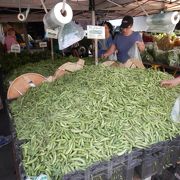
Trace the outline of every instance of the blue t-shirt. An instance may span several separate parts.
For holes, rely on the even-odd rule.
[[[130,58],[128,54],[129,49],[134,45],[136,41],[142,41],[142,39],[141,35],[137,32],[133,32],[130,36],[125,36],[121,33],[117,34],[114,39],[113,43],[116,47],[118,51],[117,56],[117,60],[122,63],[124,63]]]
[[[108,48],[112,45],[113,41],[111,34],[110,37],[106,39],[99,40],[98,43],[98,57],[102,57],[100,56],[105,53]]]

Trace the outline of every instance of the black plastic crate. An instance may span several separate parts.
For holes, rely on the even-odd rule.
[[[168,142],[168,147],[165,159],[165,163],[164,166],[167,167],[171,166],[175,166],[178,161],[180,161],[180,136],[178,137],[177,137]]]
[[[77,171],[74,173],[68,174],[63,177],[63,180],[132,180],[134,175],[134,171],[135,167],[141,164],[141,159],[139,158],[142,154],[142,151],[140,150],[136,150],[128,154],[127,154],[120,156],[116,156],[111,159],[108,161],[101,162],[93,165],[89,167],[84,171]]]
[[[173,164],[180,159],[180,135],[178,137],[170,141],[161,142],[151,146],[151,147],[144,149],[134,149],[131,153],[120,156],[115,156],[108,161],[104,161],[93,165],[89,167],[85,170],[81,170],[64,175],[63,180],[133,180],[134,175],[135,171],[139,174],[140,178],[144,179],[153,175],[162,173],[163,168],[167,165]],[[8,112],[11,123],[11,127],[12,135],[14,139],[14,153],[16,157],[16,163],[17,169],[19,176],[18,180],[25,180],[26,176],[22,162],[23,156],[21,150],[21,145],[24,141],[18,141],[15,127],[14,122],[9,111]]]
[[[84,179],[85,180],[91,180],[89,179],[98,180],[102,180],[100,179],[107,180],[108,178],[109,172],[112,167],[111,161],[107,162],[109,161],[103,161],[105,162],[98,163],[91,166],[85,170]]]
[[[125,160],[121,160],[121,158],[124,156],[115,158],[112,159],[113,163],[113,171],[112,175],[110,179],[115,180],[132,180],[134,176],[135,167],[136,167],[141,164],[142,160],[140,158],[142,154],[142,150],[135,150],[130,153],[131,154],[125,155]]]
[[[156,174],[160,174],[166,166],[174,165],[180,158],[180,135],[178,137],[172,140],[167,141],[158,143],[148,148],[144,149],[137,149],[132,151],[131,153],[120,156],[115,156],[108,161],[104,161],[96,164],[94,164],[83,171],[83,170],[78,171],[67,174],[63,177],[63,180],[133,180],[134,175],[136,170],[140,178],[144,179],[148,177],[152,176]],[[26,179],[26,174],[22,162],[23,156],[21,150],[21,145],[24,141],[18,141],[17,138],[16,131],[12,117],[9,114],[11,121],[11,128],[14,139],[14,153],[16,157],[16,167],[19,180],[23,180]]]
[[[77,172],[65,175],[63,178],[63,180],[84,180],[85,175],[84,177],[84,171],[77,171]]]
[[[14,164],[16,171],[16,175],[18,180],[24,180],[26,179],[26,175],[23,164],[23,155],[21,146],[24,142],[25,141],[20,141],[18,140],[14,121],[12,118],[9,110],[7,101],[4,103],[7,105],[5,105],[7,112],[8,117],[10,121],[10,126],[12,138],[13,140],[12,139],[13,152],[14,160]]]
[[[136,168],[137,171],[140,177],[140,178],[144,179],[152,176],[156,174],[161,174],[163,170],[164,166],[165,158],[167,152],[168,146],[167,147],[168,142],[162,142],[155,144],[150,147],[143,150],[143,154],[141,158],[142,160],[142,161],[141,165]]]
[[[19,141],[18,141],[16,137],[14,137],[13,140],[13,153],[15,164],[16,173],[17,177],[18,180],[24,180],[26,179],[26,175],[23,165],[23,160],[22,162],[23,157],[22,150],[20,146],[21,145]]]

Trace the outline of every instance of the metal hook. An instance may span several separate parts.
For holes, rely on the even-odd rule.
[[[65,8],[66,0],[63,0],[62,12],[61,10],[62,14],[65,10]]]

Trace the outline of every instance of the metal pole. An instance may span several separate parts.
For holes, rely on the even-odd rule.
[[[89,0],[89,10],[93,11],[92,12],[92,25],[95,25],[96,24],[95,15],[95,1],[93,0]],[[96,38],[94,41],[94,46],[95,52],[94,56],[95,54],[95,63],[97,66],[98,62],[98,42]]]
[[[54,56],[53,43],[53,39],[52,38],[50,39],[51,43],[51,57],[54,62]]]
[[[98,41],[96,38],[94,41],[95,57],[95,64],[98,65]],[[95,25],[96,21],[95,23],[95,12],[96,11],[92,10],[92,25]]]
[[[29,40],[27,30],[27,25],[25,21],[23,24],[23,30],[24,38],[26,46],[28,53],[30,51],[29,44]]]

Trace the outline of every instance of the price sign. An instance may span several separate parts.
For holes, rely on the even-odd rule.
[[[45,37],[49,38],[58,39],[58,31],[59,33],[58,29],[54,30],[50,29],[46,29],[46,33]]]
[[[16,53],[20,53],[20,45],[18,44],[14,44],[10,46],[12,47],[11,48],[10,52]]]
[[[39,42],[39,47],[43,48],[47,47],[47,42]]]
[[[90,39],[105,39],[105,28],[102,26],[96,26],[88,25],[87,28],[87,38]]]

